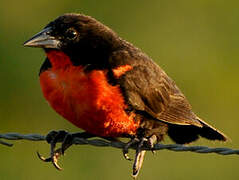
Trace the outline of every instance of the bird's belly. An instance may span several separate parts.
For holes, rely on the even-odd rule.
[[[121,136],[125,134],[135,134],[136,130],[139,126],[139,122],[136,122],[134,113],[128,114],[125,111],[128,105],[125,105],[123,97],[118,86],[113,86],[108,83],[105,72],[101,70],[95,70],[85,74],[81,67],[70,67],[69,69],[56,71],[48,70],[40,74],[40,82],[44,96],[55,111],[78,127],[83,129],[88,132],[96,135],[105,137],[110,136]]]

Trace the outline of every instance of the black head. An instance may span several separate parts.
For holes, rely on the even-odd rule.
[[[34,47],[39,47],[43,48],[46,52],[53,49],[57,50],[62,51],[68,55],[71,59],[74,64],[100,64],[104,65],[112,52],[117,49],[121,47],[121,41],[117,34],[109,28],[98,21],[91,17],[80,14],[64,14],[48,24],[44,29],[29,40],[24,43],[25,46]]]

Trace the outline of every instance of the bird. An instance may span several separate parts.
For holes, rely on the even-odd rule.
[[[186,144],[194,141],[201,137],[211,140],[227,141],[228,137],[224,134],[198,117],[193,111],[191,105],[172,79],[165,72],[165,71],[140,49],[120,37],[117,33],[107,26],[90,16],[74,13],[65,13],[49,23],[38,33],[24,43],[24,46],[42,48],[46,54],[46,58],[40,69],[39,77],[41,89],[46,100],[55,111],[76,126],[85,131],[77,133],[70,133],[63,130],[49,132],[46,138],[47,142],[51,145],[51,155],[48,159],[39,156],[43,161],[52,162],[57,169],[61,169],[57,163],[57,159],[68,148],[72,145],[72,139],[75,137],[87,138],[98,137],[116,141],[120,138],[128,138],[129,140],[123,150],[123,154],[126,159],[130,159],[128,156],[128,149],[132,146],[136,146],[136,154],[133,169],[133,177],[137,177],[142,164],[145,152],[141,147],[146,146],[153,149],[154,144],[160,142],[167,134],[175,143],[182,144]],[[55,150],[56,143],[63,140],[61,148]]]

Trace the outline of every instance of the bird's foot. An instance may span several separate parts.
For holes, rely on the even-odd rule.
[[[122,150],[124,158],[127,160],[133,161],[132,160],[128,155],[129,149],[130,147],[135,145],[139,143],[140,140],[136,137],[133,138],[127,143],[126,144]]]
[[[128,156],[129,148],[136,146],[136,150],[142,148],[144,146],[150,149],[151,149],[152,153],[156,153],[155,152],[153,149],[155,142],[157,142],[157,136],[155,135],[150,136],[152,137],[146,138],[145,137],[141,138],[134,137],[128,142],[127,142],[122,151],[123,153],[123,155],[126,160],[131,160],[129,161],[133,160]]]
[[[52,162],[52,163],[57,170],[62,170],[62,169],[58,164],[58,160],[60,157],[60,156],[64,155],[64,153],[73,143],[73,141],[75,137],[84,138],[89,138],[94,136],[85,132],[77,133],[68,133],[67,131],[61,130],[59,131],[52,131],[48,133],[46,137],[46,141],[50,144],[51,148],[50,149],[50,157],[46,158],[42,157],[38,151],[37,154],[38,156],[42,161],[47,162]],[[55,150],[56,146],[56,145],[58,142],[62,142],[61,147]]]
[[[136,152],[133,167],[133,175],[132,173],[133,178],[136,178],[142,166],[144,158],[146,151],[142,149],[144,148],[142,147],[146,147],[152,149],[153,149],[155,143],[157,142],[157,136],[155,135],[153,135],[148,138],[144,137],[140,138],[135,137],[130,140],[123,149],[123,154],[125,158],[125,159],[129,160],[133,160],[128,156],[128,149],[133,146],[134,147],[136,148]],[[154,152],[153,150],[151,151]]]
[[[52,131],[48,133],[46,137],[46,141],[50,144],[51,148],[50,149],[50,157],[46,158],[42,157],[38,151],[37,154],[38,156],[42,161],[47,162],[52,162],[52,163],[56,169],[61,170],[63,169],[57,163],[60,156],[64,154],[64,151],[72,144],[67,143],[66,140],[69,140],[69,136],[71,136],[71,134],[63,130],[59,130],[61,131]],[[62,142],[61,148],[59,148],[55,150],[56,145],[58,142]]]

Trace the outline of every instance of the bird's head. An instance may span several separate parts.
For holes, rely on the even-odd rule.
[[[63,52],[70,57],[71,60],[76,64],[98,64],[99,62],[104,63],[104,60],[108,59],[108,57],[114,49],[120,48],[121,41],[117,34],[109,28],[98,21],[91,17],[80,14],[64,14],[48,24],[43,30],[24,43],[24,46],[33,47],[38,47],[42,48],[47,52],[54,50]]]

